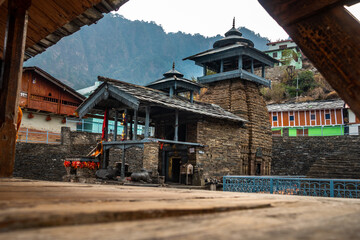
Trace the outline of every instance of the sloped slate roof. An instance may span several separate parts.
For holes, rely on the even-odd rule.
[[[343,100],[332,100],[330,101],[315,101],[303,102],[293,103],[277,104],[273,104],[267,105],[268,111],[271,112],[291,111],[306,110],[310,110],[331,109],[336,109],[343,108],[345,103]]]
[[[223,109],[218,105],[199,102],[194,101],[194,103],[192,103],[187,99],[178,96],[174,96],[171,98],[165,93],[158,90],[153,89],[120,81],[112,79],[102,77],[98,77],[99,81],[103,81],[121,91],[125,93],[130,95],[135,98],[141,103],[150,103],[157,104],[164,107],[185,111],[216,118],[229,120],[239,122],[246,122],[248,121]],[[90,99],[96,92],[96,91],[88,98]]]

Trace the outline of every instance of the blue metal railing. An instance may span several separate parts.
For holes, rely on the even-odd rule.
[[[320,197],[358,198],[360,198],[360,180],[334,179],[320,179],[300,177],[279,177],[237,176],[223,176],[223,191],[239,192],[258,193],[283,194],[288,195],[313,196]]]

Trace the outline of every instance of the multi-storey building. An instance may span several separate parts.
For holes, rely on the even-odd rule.
[[[295,103],[275,104],[267,105],[272,129],[273,135],[280,135],[283,128],[289,128],[289,135],[292,136],[304,135],[309,136],[327,136],[331,135],[358,134],[358,125],[360,125],[360,120],[356,118],[354,114],[351,110],[345,103],[343,100],[328,100],[326,101],[315,101]]]

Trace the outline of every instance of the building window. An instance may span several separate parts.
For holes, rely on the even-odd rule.
[[[279,57],[278,56],[277,52],[274,52],[273,54],[273,58]]]
[[[315,120],[316,119],[315,114],[311,114],[311,120]]]
[[[294,115],[290,116],[290,121],[294,121],[294,116],[292,116]]]
[[[273,116],[273,121],[276,122],[277,120],[277,116]]]
[[[325,114],[325,118],[326,120],[330,120],[331,116],[330,118],[330,113],[326,113],[328,114]]]
[[[279,49],[286,49],[287,47],[286,43],[285,45],[281,45],[280,44]]]

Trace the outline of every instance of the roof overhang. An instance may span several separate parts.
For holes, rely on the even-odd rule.
[[[247,80],[253,82],[269,87],[271,87],[271,81],[264,78],[260,77],[245,70],[241,69],[237,69],[232,71],[219,73],[211,75],[204,76],[202,77],[198,77],[198,81],[203,84],[207,84],[213,82],[229,79],[234,78],[239,78]]]
[[[185,60],[191,60],[195,61],[197,65],[201,65],[207,62],[211,62],[218,61],[222,59],[229,58],[237,56],[244,55],[248,56],[260,62],[265,64],[265,65],[273,67],[275,63],[279,63],[279,61],[273,58],[266,54],[261,51],[251,47],[240,45],[235,45],[233,46],[228,46],[221,48],[212,49],[192,56],[182,59]]]
[[[92,111],[98,104],[105,100],[109,99],[110,97],[132,109],[138,110],[140,102],[139,103],[138,99],[131,95],[105,82],[103,84],[98,87],[94,93],[89,96],[77,109],[76,112],[77,112],[79,117],[81,118]],[[113,106],[108,106],[109,109],[113,108]]]
[[[76,0],[72,1],[56,0],[33,0],[28,11],[28,24],[24,58],[27,59],[36,55],[44,51],[49,47],[57,43],[60,39],[77,31],[84,25],[90,25],[96,22],[103,17],[103,14],[116,10],[129,0]],[[0,39],[4,39],[6,26],[8,7],[8,0],[0,0]],[[0,59],[3,58],[4,41],[0,41]]]

